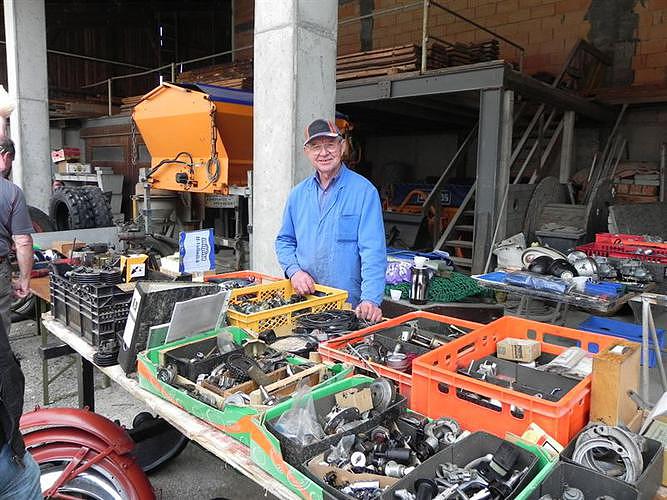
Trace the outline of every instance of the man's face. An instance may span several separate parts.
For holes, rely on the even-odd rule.
[[[14,156],[10,153],[6,152],[2,152],[0,155],[0,174],[5,178],[9,178],[11,173]]]
[[[314,168],[321,174],[334,174],[341,164],[341,158],[343,150],[343,142],[341,138],[325,137],[317,137],[304,146],[305,152]]]

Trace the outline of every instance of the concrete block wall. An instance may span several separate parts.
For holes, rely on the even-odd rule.
[[[529,74],[541,72],[558,73],[578,39],[586,39],[602,50],[614,56],[615,63],[612,83],[616,85],[667,85],[667,0],[651,0],[643,2],[636,0],[439,0],[443,5],[493,30],[526,48],[524,67]],[[376,17],[363,28],[361,20],[341,25],[339,29],[338,50],[339,54],[420,42],[422,33],[422,8],[417,8]],[[428,33],[451,42],[478,42],[490,39],[489,35],[437,8],[431,6]],[[409,4],[408,0],[339,0],[339,22],[365,13]],[[235,0],[235,47],[252,44],[253,22],[253,0]],[[507,44],[501,42],[501,57],[510,61],[518,61],[518,51]],[[238,59],[252,57],[252,51],[237,54]]]

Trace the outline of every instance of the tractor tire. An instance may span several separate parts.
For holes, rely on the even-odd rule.
[[[56,231],[56,226],[55,222],[49,215],[37,208],[32,206],[28,206],[29,214],[32,221],[34,232],[38,233],[45,232],[51,232]]]
[[[106,227],[113,226],[113,219],[110,205],[105,195],[99,187],[95,186],[84,186],[79,188],[87,199],[91,207],[95,223],[95,227]]]
[[[50,215],[54,220],[58,230],[62,230],[83,229],[95,227],[95,222],[92,208],[87,198],[81,190],[74,188],[65,187],[55,190],[51,198],[50,205]]]

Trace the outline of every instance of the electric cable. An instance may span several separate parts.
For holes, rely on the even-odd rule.
[[[315,313],[304,314],[296,318],[296,326],[305,329],[308,333],[318,330],[324,333],[330,338],[336,337],[348,332],[357,330],[361,327],[368,326],[366,321],[358,319],[354,311],[350,310],[339,310],[324,311]]]

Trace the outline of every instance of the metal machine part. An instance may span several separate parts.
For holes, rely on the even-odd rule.
[[[639,479],[644,467],[642,452],[645,441],[643,437],[619,427],[597,424],[587,427],[578,437],[572,457],[573,461],[603,474],[615,477],[629,483],[634,483]],[[624,465],[619,467],[619,460]]]
[[[359,410],[355,407],[341,408],[335,405],[330,412],[326,415],[323,429],[326,435],[336,434],[343,425],[359,420],[361,416]]]
[[[371,395],[374,409],[379,412],[382,412],[386,410],[396,398],[396,388],[392,382],[384,378],[378,378],[370,384]]]
[[[171,364],[167,364],[166,366],[158,368],[157,373],[157,378],[162,382],[168,384],[172,384],[177,376],[177,369],[175,365]]]

